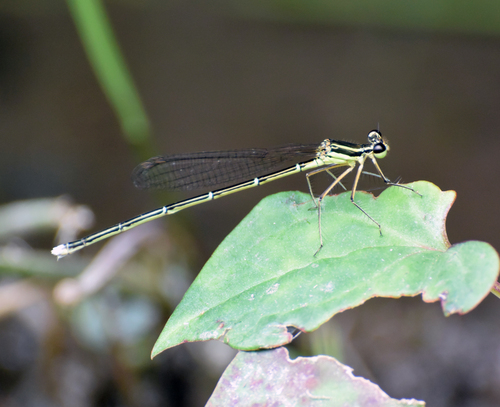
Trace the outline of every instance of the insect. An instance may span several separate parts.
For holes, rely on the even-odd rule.
[[[211,192],[200,195],[147,212],[81,239],[54,247],[51,252],[59,259],[90,245],[150,221],[208,201],[276,180],[300,172],[306,172],[306,177],[311,195],[318,211],[320,246],[316,255],[323,245],[321,230],[321,202],[336,185],[340,184],[342,179],[357,167],[351,193],[351,202],[377,225],[381,234],[381,225],[354,201],[358,182],[367,159],[371,160],[380,176],[386,184],[401,187],[418,193],[411,188],[389,180],[383,173],[376,160],[386,157],[389,147],[378,130],[372,130],[368,135],[368,144],[358,144],[330,139],[326,139],[319,144],[294,144],[268,149],[253,149],[226,151],[202,152],[154,157],[136,167],[133,173],[134,184],[139,188],[159,188],[173,190],[192,190],[204,188],[212,188]],[[309,178],[318,173],[330,170],[337,167],[347,167],[318,198],[314,197]],[[276,170],[292,160],[298,163],[284,169]]]

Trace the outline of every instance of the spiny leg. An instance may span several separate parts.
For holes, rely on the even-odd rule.
[[[354,166],[348,163],[344,164],[340,164],[332,165],[327,167],[312,171],[306,174],[306,177],[311,195],[313,200],[314,201],[318,211],[318,226],[320,242],[320,245],[317,251],[315,252],[314,257],[319,253],[323,246],[322,234],[321,227],[321,202],[328,193],[348,174],[354,169]],[[328,170],[334,167],[344,166],[348,165],[350,166],[338,177],[334,177],[335,181],[320,195],[317,202],[316,201],[313,194],[312,189],[310,182],[309,177],[323,171],[331,172]]]
[[[333,174],[333,173],[328,170],[325,171],[335,180],[337,179],[337,176]],[[337,184],[339,185],[345,190],[343,191],[347,191],[347,188],[342,184],[344,183],[340,182]]]
[[[382,178],[387,185],[392,186],[397,186],[411,191],[422,197],[422,196],[419,192],[408,186],[402,185],[397,182],[393,182],[388,179],[383,173],[375,158],[376,157],[371,157],[371,159],[374,165]]]
[[[363,171],[364,162],[364,158],[359,164],[358,170],[356,174],[351,193],[350,201],[360,210],[371,220],[378,226],[379,230],[380,236],[382,236],[382,232],[381,225],[373,218],[358,204],[354,201],[355,194],[356,192],[357,186],[360,176]],[[384,177],[382,173],[381,174],[384,178],[385,180],[385,175]]]
[[[313,201],[316,207],[318,207],[318,202],[317,202],[313,192],[311,183],[309,178],[312,176],[324,171],[328,172],[335,180],[333,187],[334,186],[339,182],[342,176],[342,174],[340,178],[340,179],[334,176],[330,173],[329,169],[350,165],[348,164],[333,164],[325,167],[313,170],[307,173],[306,174],[306,178],[308,185],[309,191]],[[329,190],[331,189],[330,187]]]

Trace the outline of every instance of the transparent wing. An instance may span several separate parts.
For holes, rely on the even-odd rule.
[[[142,163],[135,168],[132,175],[135,186],[142,189],[151,188],[175,190],[192,190],[206,188],[216,188],[234,183],[241,182],[270,173],[291,164],[316,157],[318,145],[309,145],[295,144],[269,149],[257,149],[226,151],[203,152],[165,156],[154,157]]]

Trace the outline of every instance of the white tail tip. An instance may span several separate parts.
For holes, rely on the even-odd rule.
[[[51,252],[53,254],[51,255],[57,256],[57,258],[58,260],[68,255],[69,253],[67,246],[64,243],[53,248]]]

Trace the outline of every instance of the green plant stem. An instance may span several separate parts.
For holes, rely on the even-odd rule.
[[[102,2],[98,0],[66,0],[86,53],[101,86],[117,116],[124,134],[128,142],[136,147],[144,147],[149,144],[150,136],[150,124],[137,91],[134,85],[133,80],[120,49]]]

